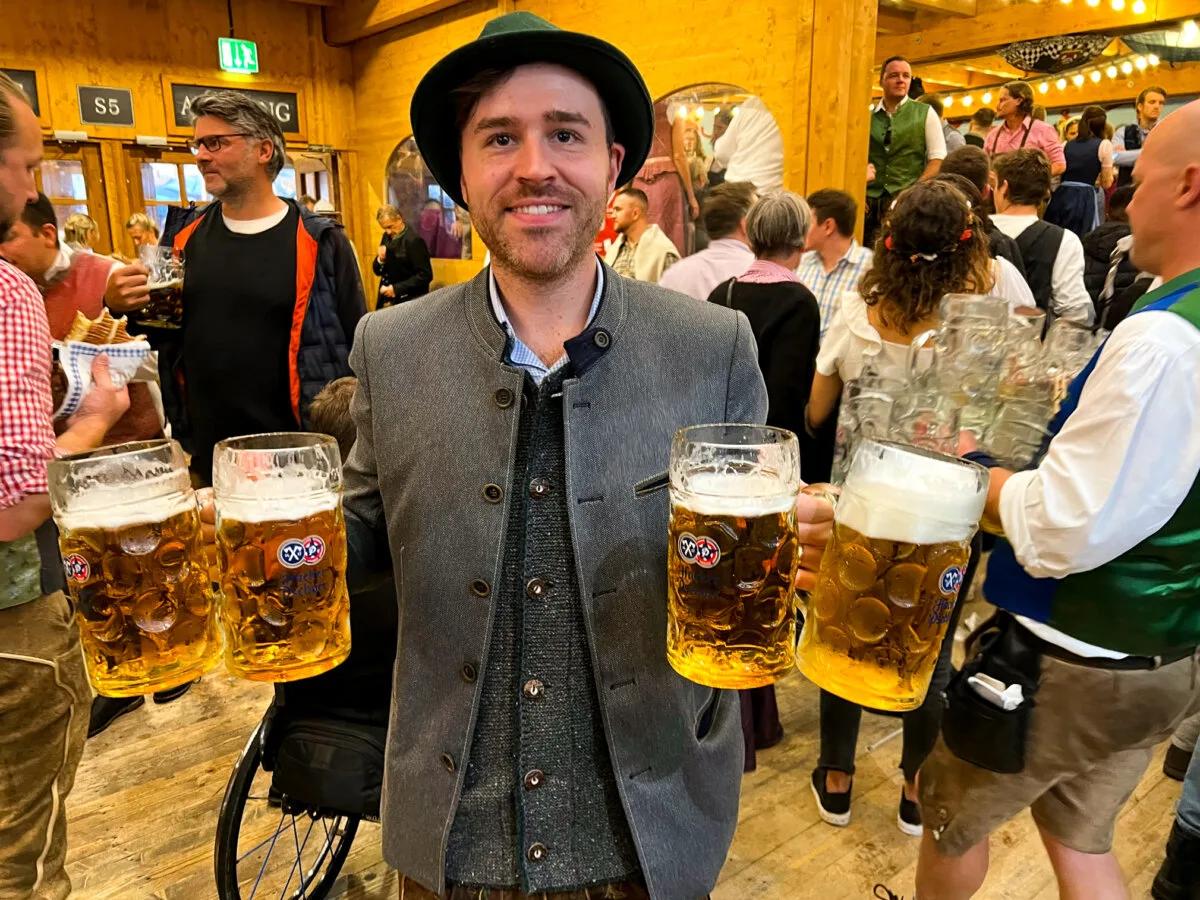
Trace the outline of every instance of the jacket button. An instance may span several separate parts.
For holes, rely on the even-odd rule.
[[[489,483],[483,487],[483,495],[486,501],[493,504],[499,504],[503,498],[503,489],[498,485],[494,483]]]
[[[526,854],[528,860],[532,862],[539,862],[545,859],[548,852],[546,846],[540,843],[533,843],[528,848]]]
[[[488,581],[481,579],[475,579],[470,584],[470,592],[474,595],[481,598],[485,598],[489,596],[491,592],[491,586]]]
[[[539,699],[543,696],[544,690],[544,684],[539,680],[535,678],[525,682],[523,686],[523,694],[528,699],[534,700]]]
[[[526,773],[523,779],[524,787],[528,790],[534,790],[541,786],[544,780],[544,774],[541,770],[533,769]]]
[[[466,683],[474,683],[477,679],[477,669],[472,663],[465,663],[461,669],[461,676]]]
[[[529,487],[529,495],[534,499],[540,499],[549,495],[552,490],[552,484],[549,479],[541,477],[537,477],[531,480]]]
[[[448,753],[443,753],[440,758],[441,762],[448,772],[453,773],[456,768],[454,758]]]
[[[594,333],[593,340],[595,346],[601,349],[607,349],[611,342],[611,336],[606,330],[600,329]]]
[[[547,582],[540,578],[532,578],[527,583],[525,587],[526,592],[529,597],[535,599],[541,599],[546,593],[549,586]]]
[[[504,388],[500,388],[494,392],[494,401],[499,408],[506,409],[512,406],[515,400],[514,394],[510,389]]]

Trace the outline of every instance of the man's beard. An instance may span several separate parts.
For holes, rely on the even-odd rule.
[[[473,223],[498,266],[525,280],[536,282],[553,282],[564,276],[578,263],[594,253],[594,236],[603,218],[607,198],[590,200],[581,193],[571,191],[571,195],[547,198],[544,191],[533,195],[529,199],[555,200],[569,206],[572,228],[565,241],[555,246],[549,244],[550,237],[530,253],[530,246],[537,238],[526,238],[524,254],[505,237],[501,225],[507,207],[520,202],[521,198],[507,199],[499,205],[494,216],[490,210],[475,211]]]

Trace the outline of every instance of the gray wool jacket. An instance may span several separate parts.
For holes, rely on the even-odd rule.
[[[605,271],[604,297],[589,330],[568,344],[575,369],[562,385],[569,522],[593,672],[609,753],[644,878],[654,900],[694,900],[710,892],[728,852],[737,821],[743,754],[738,695],[697,686],[674,673],[666,659],[667,466],[672,435],[686,425],[719,422],[763,423],[768,403],[750,325],[743,314]],[[505,363],[507,336],[490,309],[486,270],[473,280],[367,316],[358,325],[350,362],[359,382],[352,410],[358,438],[345,466],[345,505],[352,579],[394,563],[400,624],[381,811],[385,857],[395,868],[435,891],[444,889],[447,841],[461,792],[483,681],[470,676],[486,670],[494,586],[500,580],[509,496],[517,489],[512,474],[524,372]]]

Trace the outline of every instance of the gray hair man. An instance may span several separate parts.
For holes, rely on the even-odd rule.
[[[3,699],[3,738],[0,742],[0,771],[4,771],[4,814],[0,816],[0,897],[66,898],[72,888],[64,867],[66,852],[65,799],[73,784],[86,735],[87,717],[83,714],[90,695],[76,626],[63,592],[65,581],[50,517],[46,465],[53,456],[93,449],[128,407],[128,392],[113,388],[106,357],[98,356],[92,370],[94,385],[57,439],[51,419],[51,338],[43,300],[34,282],[8,262],[0,259],[0,370],[7,384],[0,394],[0,695]],[[7,234],[27,203],[38,200],[34,176],[42,156],[41,128],[22,90],[7,76],[0,72],[0,234]]]
[[[180,362],[188,388],[183,404],[176,395],[176,379],[163,378],[164,406],[186,409],[186,420],[171,423],[191,443],[193,472],[203,481],[210,480],[213,446],[226,437],[255,432],[306,429],[308,405],[327,382],[350,374],[348,358],[351,335],[366,308],[354,254],[341,226],[275,194],[273,183],[286,163],[285,139],[273,114],[239,91],[221,90],[203,94],[193,101],[194,137],[189,143],[208,191],[217,199],[196,219],[168,240],[186,256]],[[114,277],[125,285],[120,299],[109,306],[138,309],[148,293],[145,268],[133,265]]]
[[[423,238],[409,226],[396,206],[388,204],[377,209],[376,218],[383,232],[372,267],[374,274],[380,278],[376,308],[382,308],[426,295],[433,280],[430,252]]]
[[[737,697],[686,682],[670,669],[665,658],[666,470],[672,435],[681,426],[708,421],[762,422],[766,398],[745,316],[619,276],[598,261],[592,246],[609,194],[641,168],[653,138],[653,106],[640,75],[620,50],[588,35],[565,32],[529,13],[517,11],[487,23],[479,40],[449,53],[426,74],[415,92],[411,117],[418,146],[439,184],[470,213],[493,263],[472,281],[366,317],[356,333],[352,361],[359,383],[353,406],[358,438],[346,464],[346,518],[354,576],[397,562],[401,620],[382,818],[385,857],[400,873],[400,896],[413,900],[442,897],[615,894],[631,899],[693,900],[712,889],[736,825],[743,751]]]

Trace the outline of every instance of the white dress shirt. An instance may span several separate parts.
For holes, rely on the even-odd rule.
[[[1079,237],[1065,228],[1052,271],[1052,312],[1055,317],[1090,325],[1094,315],[1094,306],[1084,283],[1084,252]],[[990,218],[999,230],[1014,240],[1039,218],[1034,214],[1013,215],[1005,214],[994,214]]]
[[[665,271],[658,282],[660,286],[688,295],[704,302],[719,284],[743,274],[755,260],[754,254],[746,244],[734,238],[723,238],[712,241],[706,249],[680,260]]]
[[[760,193],[783,188],[784,150],[782,136],[774,117],[758,97],[750,97],[738,107],[726,131],[713,145],[714,169],[725,168],[725,182],[751,182]]]
[[[995,279],[992,289],[989,293],[1007,300],[1011,311],[1021,308],[1036,308],[1036,301],[1030,288],[1018,269],[1008,260],[1002,257],[996,257],[993,261],[993,272]]]
[[[941,120],[930,106],[928,110],[924,127],[926,152],[926,162],[943,159],[947,156],[946,140]],[[882,99],[874,107],[873,113],[882,109],[887,112]],[[897,108],[909,102],[910,98],[906,96],[901,101]],[[888,113],[889,117],[893,114]]]
[[[1000,518],[1017,560],[1031,576],[1059,578],[1093,569],[1120,556],[1158,531],[1174,515],[1200,475],[1200,330],[1170,311],[1149,311],[1130,316],[1115,328],[1083,390],[1078,405],[1036,469],[1011,475],[1000,495]],[[1043,638],[1082,656],[1120,657],[1122,653],[1086,645],[1043,624],[1021,618],[1021,622]]]

